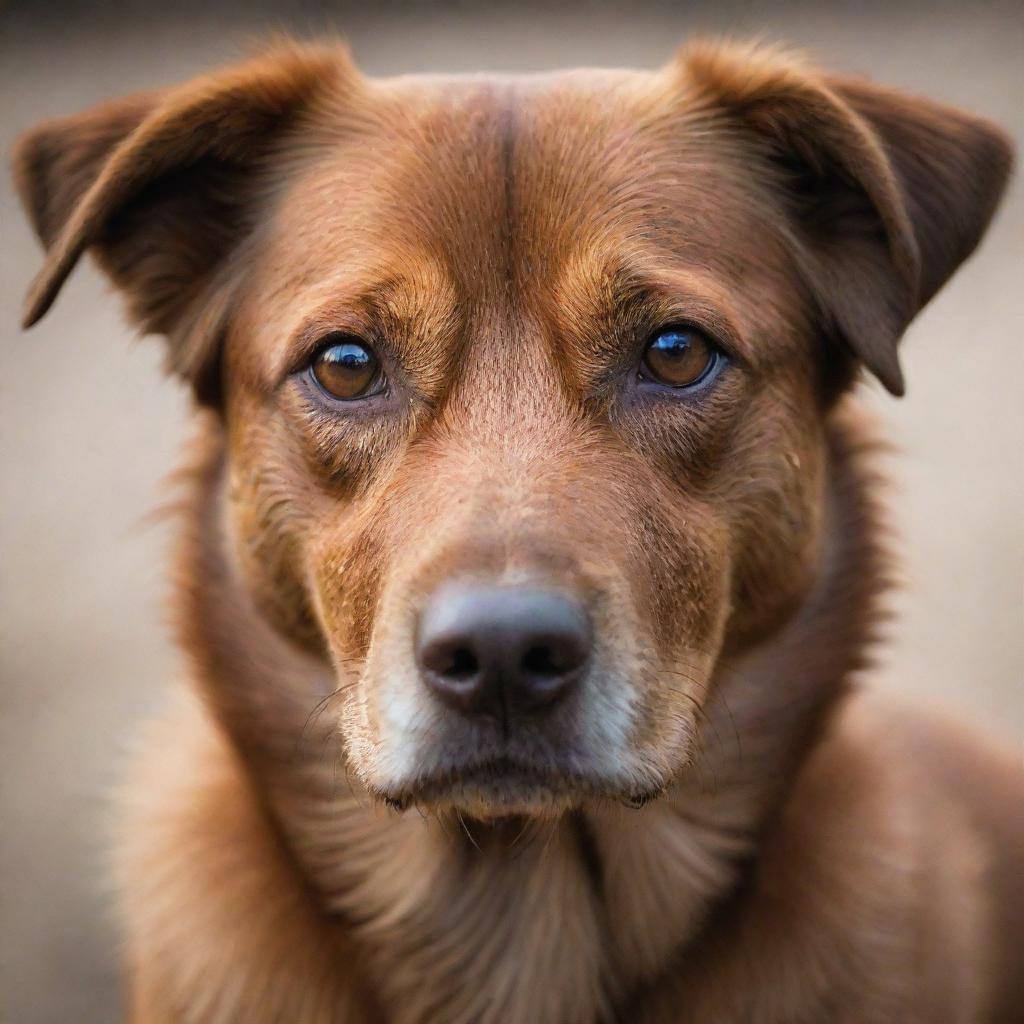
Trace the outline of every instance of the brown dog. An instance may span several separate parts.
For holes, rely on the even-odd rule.
[[[898,337],[978,242],[1009,174],[1010,144],[990,123],[857,80],[825,76],[775,52],[697,44],[656,73],[591,71],[523,78],[362,78],[339,47],[288,47],[169,92],[138,96],[35,129],[15,157],[19,188],[49,255],[28,303],[27,324],[41,317],[82,252],[90,248],[125,295],[142,330],[167,335],[171,368],[191,381],[202,412],[177,575],[182,638],[196,675],[190,697],[149,732],[120,854],[135,1024],[160,1022],[702,1022],[1012,1022],[1024,1015],[1024,792],[1018,764],[956,730],[850,690],[850,675],[863,664],[885,578],[868,441],[847,397],[862,364],[899,394]]]

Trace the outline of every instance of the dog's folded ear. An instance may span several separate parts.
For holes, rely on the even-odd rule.
[[[44,315],[85,249],[91,249],[108,275],[127,297],[130,316],[143,332],[168,336],[170,367],[191,381],[201,402],[216,403],[219,390],[217,354],[234,284],[229,257],[255,223],[254,208],[271,187],[283,137],[324,91],[356,76],[341,47],[308,48],[288,45],[277,48],[253,60],[166,91],[125,98],[72,117],[44,123],[20,138],[14,153],[14,171],[19,193],[48,254],[27,298],[23,323],[29,327]]]
[[[697,90],[711,116],[721,115],[749,137],[796,228],[791,251],[799,269],[821,310],[823,330],[851,350],[896,395],[905,388],[896,344],[912,318],[975,248],[996,208],[1012,166],[1013,152],[1008,138],[994,124],[957,110],[856,79],[823,75],[788,56],[761,48],[699,43],[686,47],[678,59],[689,86]]]

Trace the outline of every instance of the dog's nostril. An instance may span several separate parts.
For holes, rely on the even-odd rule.
[[[444,672],[448,676],[459,679],[467,679],[477,674],[480,670],[479,662],[471,650],[464,647],[458,647],[452,652],[449,663]]]
[[[443,641],[425,644],[418,653],[422,668],[438,676],[455,680],[468,680],[480,672],[480,663],[470,647],[442,640]]]
[[[536,646],[527,650],[521,661],[522,670],[531,675],[542,676],[557,676],[569,671],[574,667],[565,656],[559,658],[556,651],[548,646]]]

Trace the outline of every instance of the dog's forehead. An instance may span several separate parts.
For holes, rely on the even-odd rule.
[[[440,316],[445,302],[462,318],[535,306],[542,296],[585,311],[611,295],[616,277],[629,278],[641,267],[729,282],[762,271],[773,247],[766,244],[754,260],[751,238],[773,230],[766,190],[753,188],[737,142],[693,94],[662,72],[588,70],[526,77],[410,77],[370,82],[357,113],[339,108],[308,128],[307,158],[288,185],[270,230],[265,261],[277,295],[302,296],[302,311],[290,306],[295,317],[379,290],[406,309],[397,315],[417,316],[415,303],[429,303]]]

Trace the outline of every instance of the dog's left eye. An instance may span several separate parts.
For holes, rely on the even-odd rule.
[[[359,339],[338,334],[330,338],[319,350],[310,364],[309,371],[319,387],[331,397],[340,400],[351,400],[368,397],[379,392],[384,384],[379,360],[369,345]]]
[[[720,349],[699,328],[680,326],[664,329],[652,337],[648,343],[643,356],[643,374],[659,383],[676,388],[688,388],[696,385],[710,376],[718,366],[722,357]]]

